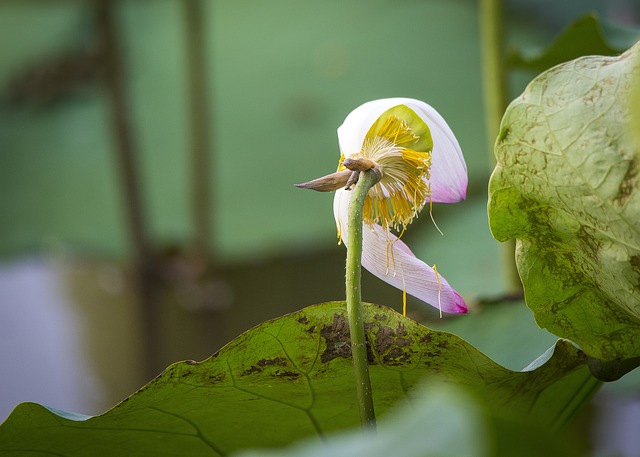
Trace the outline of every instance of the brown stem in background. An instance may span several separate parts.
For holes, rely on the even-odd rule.
[[[123,75],[122,58],[119,47],[115,14],[119,2],[112,0],[99,0],[96,5],[97,11],[99,38],[102,49],[104,66],[103,74],[110,111],[115,141],[115,151],[118,170],[124,192],[124,207],[129,234],[134,253],[135,278],[141,311],[143,340],[144,372],[147,377],[154,377],[159,369],[157,312],[154,301],[154,294],[156,278],[152,253],[149,246],[148,232],[133,138],[128,115]]]
[[[204,14],[204,6],[201,0],[184,0],[187,40],[187,60],[189,79],[189,97],[191,136],[191,189],[193,232],[192,248],[195,252],[197,258],[204,260],[209,268],[213,267],[213,262],[211,241],[212,237],[211,216],[213,211],[212,204],[210,181],[210,156],[211,152],[210,135],[212,124],[208,107],[208,93],[206,89],[206,64]]]

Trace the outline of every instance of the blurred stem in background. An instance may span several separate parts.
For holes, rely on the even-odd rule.
[[[504,53],[503,6],[503,0],[480,0],[480,22],[483,70],[483,78],[485,113],[485,120],[488,143],[488,149],[492,166],[496,164],[493,153],[495,141],[499,133],[501,120],[508,103],[506,68]],[[515,241],[509,241],[502,244],[503,256],[503,268],[506,276],[507,294],[519,294],[522,290],[522,286],[515,263]]]
[[[155,376],[160,365],[157,348],[160,341],[158,330],[158,310],[156,304],[156,284],[157,278],[152,251],[150,245],[146,211],[143,200],[135,148],[128,112],[123,76],[122,57],[118,40],[118,29],[115,17],[119,2],[111,0],[100,0],[96,5],[99,33],[99,39],[104,58],[103,76],[110,110],[112,127],[115,140],[116,161],[122,184],[125,215],[134,255],[134,265],[135,279],[140,309],[144,346],[144,372],[147,377]]]
[[[190,128],[191,153],[190,158],[190,175],[191,191],[189,195],[192,206],[192,236],[188,246],[178,249],[186,255],[189,268],[178,269],[180,273],[175,273],[170,264],[171,260],[156,254],[150,237],[148,216],[144,201],[132,125],[130,121],[124,77],[123,60],[117,20],[117,12],[122,4],[118,1],[100,0],[96,3],[101,50],[104,57],[104,84],[107,94],[115,143],[116,162],[123,192],[125,220],[133,252],[134,278],[140,315],[144,360],[143,372],[147,378],[153,377],[164,368],[161,334],[163,330],[163,303],[166,299],[161,286],[176,283],[180,286],[186,284],[190,293],[181,296],[182,302],[191,309],[204,309],[214,298],[208,287],[208,281],[214,274],[215,263],[213,259],[211,216],[213,211],[210,182],[210,129],[212,124],[208,110],[204,12],[204,3],[200,0],[188,0],[183,2],[186,37],[185,41],[188,77],[188,121]],[[210,320],[200,319],[203,334],[211,334]]]
[[[208,314],[208,318],[199,318],[195,324],[199,326],[205,341],[210,342],[224,334],[224,307],[228,305],[221,296],[217,287],[220,270],[216,257],[214,242],[216,237],[212,223],[215,207],[211,182],[212,171],[211,167],[214,151],[212,143],[214,123],[210,108],[210,77],[207,72],[207,62],[211,61],[211,53],[206,46],[207,40],[206,33],[210,26],[206,21],[206,3],[202,0],[187,0],[183,2],[185,27],[188,80],[188,101],[190,133],[190,171],[189,178],[191,189],[189,194],[191,207],[192,237],[186,249],[189,261],[193,264],[194,277],[186,279],[197,287],[198,293],[182,298],[188,301],[191,308]]]
[[[212,238],[211,215],[213,211],[210,182],[210,156],[211,152],[210,131],[213,125],[208,108],[208,92],[205,85],[207,80],[204,17],[204,6],[201,0],[188,0],[184,2],[187,37],[187,52],[189,80],[189,97],[191,136],[191,186],[193,233],[192,248],[197,259],[203,260],[210,269],[214,267],[214,260],[211,240]]]

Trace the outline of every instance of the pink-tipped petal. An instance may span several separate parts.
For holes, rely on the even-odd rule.
[[[363,267],[382,280],[401,290],[406,290],[407,294],[415,297],[447,313],[467,313],[467,308],[463,299],[448,283],[444,277],[414,255],[406,244],[391,233],[384,230],[378,225],[371,226],[363,224],[363,248],[362,263]],[[334,215],[345,246],[348,242],[347,233],[348,209],[350,194],[344,190],[337,190],[334,200]]]
[[[406,290],[407,294],[415,297],[446,313],[467,313],[467,307],[461,296],[454,290],[440,273],[436,273],[434,269],[416,257],[405,244],[394,235],[385,231],[378,225],[371,226],[365,225],[363,229],[363,250],[362,263],[363,267],[382,280],[401,290]]]
[[[432,163],[429,182],[431,190],[431,198],[432,202],[449,203],[454,203],[465,199],[468,181],[466,164],[460,147],[455,136],[445,121],[436,110],[424,102],[409,98],[387,98],[368,102],[358,107],[348,115],[343,123],[338,129],[338,136],[341,153],[347,157],[360,151],[366,134],[371,126],[382,113],[395,106],[402,104],[407,106],[417,113],[424,122],[429,126],[433,140]]]

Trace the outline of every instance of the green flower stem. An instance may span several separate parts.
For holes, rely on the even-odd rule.
[[[499,134],[500,124],[508,102],[507,93],[505,56],[504,55],[503,10],[503,0],[480,0],[480,19],[483,59],[483,74],[486,128],[491,164],[495,166],[495,158],[493,152],[495,141]],[[522,291],[522,286],[515,263],[515,241],[505,242],[502,249],[504,270],[506,275],[507,287],[511,293]]]
[[[363,215],[363,204],[369,189],[379,181],[379,177],[374,171],[370,170],[360,173],[359,179],[352,191],[348,215],[348,233],[346,271],[346,299],[350,330],[351,346],[356,385],[356,393],[358,400],[362,427],[368,429],[375,429],[376,423],[368,365],[367,350],[364,326],[363,308],[361,298],[361,270]]]
[[[486,130],[491,163],[495,166],[495,158],[493,152],[494,144],[499,132],[501,120],[507,105],[506,80],[506,72],[504,52],[503,15],[503,0],[480,0],[480,12],[483,61],[483,80]]]

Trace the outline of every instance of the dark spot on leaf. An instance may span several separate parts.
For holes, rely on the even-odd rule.
[[[269,359],[262,359],[257,362],[258,367],[263,367],[272,365],[285,366],[287,365],[287,359],[283,357],[275,357],[277,358]]]
[[[251,367],[245,370],[241,373],[241,376],[247,376],[253,374],[262,372],[262,369],[257,367],[258,366],[251,366]]]
[[[409,348],[413,343],[413,339],[409,337],[405,327],[401,322],[395,330],[387,326],[379,326],[374,338],[374,347],[385,365],[394,366],[403,365],[410,361],[413,351]]]
[[[586,226],[582,226],[579,230],[577,235],[580,240],[587,246],[591,254],[591,260],[597,263],[598,261],[597,257],[597,253],[601,248],[602,243],[594,236]]]
[[[396,347],[390,349],[388,353],[385,357],[385,362],[389,363],[401,361],[404,362],[408,361],[409,357],[409,355],[403,352],[400,348]]]
[[[421,343],[430,343],[432,340],[432,335],[430,334],[426,334],[418,341]]]
[[[500,133],[497,139],[497,143],[500,144],[506,142],[510,135],[511,135],[511,131],[510,127],[506,127],[500,131]]]
[[[224,382],[226,375],[225,373],[218,373],[220,374],[211,375],[208,377],[208,381],[213,384],[214,383]]]
[[[348,321],[344,315],[334,314],[332,323],[324,326],[320,332],[321,337],[325,340],[326,346],[325,350],[321,355],[320,359],[322,363],[326,363],[336,358],[350,358],[351,354],[350,337]]]
[[[302,324],[307,324],[309,322],[307,317],[305,316],[302,317],[297,320],[297,321]]]
[[[313,325],[307,329],[306,332],[307,333],[311,334],[315,333],[317,327],[314,325]]]
[[[437,343],[438,348],[447,349],[448,347],[448,341],[444,340]]]
[[[614,202],[620,206],[624,206],[632,194],[634,190],[638,175],[637,165],[635,160],[631,160],[629,163],[629,166],[621,183],[617,194],[614,198]]]
[[[278,371],[275,375],[277,377],[292,380],[298,379],[301,375],[301,374],[296,372],[286,371],[282,372]]]

